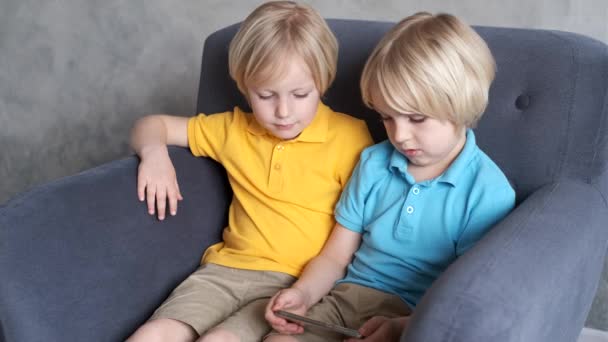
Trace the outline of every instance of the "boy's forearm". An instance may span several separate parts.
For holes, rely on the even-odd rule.
[[[361,234],[346,228],[337,222],[321,253],[307,264],[302,274],[293,286],[295,288],[302,292],[305,298],[305,304],[308,309],[316,303],[334,287],[336,281],[343,278],[346,272],[347,267],[351,262],[355,252],[359,247],[361,240]]]
[[[344,277],[346,269],[346,265],[341,265],[330,258],[319,255],[308,263],[299,279],[292,287],[296,288],[305,294],[306,298],[306,307],[309,308],[316,303],[334,287],[336,281]]]
[[[131,133],[131,146],[136,153],[141,157],[143,157],[149,149],[160,147],[166,147],[167,143],[167,129],[162,119],[158,115],[147,116],[136,121]]]

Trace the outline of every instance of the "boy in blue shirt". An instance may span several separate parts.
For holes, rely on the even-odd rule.
[[[322,252],[307,265],[301,277],[290,288],[279,291],[268,304],[265,317],[275,330],[265,341],[340,341],[345,337],[329,332],[311,330],[276,316],[273,311],[285,310],[323,321],[355,328],[370,320],[359,332],[378,341],[398,338],[407,324],[407,317],[434,280],[458,257],[464,253],[515,206],[515,194],[507,179],[495,163],[477,146],[472,128],[484,112],[488,99],[488,92],[495,73],[495,62],[488,47],[472,28],[451,15],[419,13],[403,20],[385,35],[368,59],[361,78],[361,89],[364,102],[379,113],[384,123],[389,140],[366,149],[335,209],[336,225]],[[393,318],[391,327],[385,326],[377,331],[378,316]]]

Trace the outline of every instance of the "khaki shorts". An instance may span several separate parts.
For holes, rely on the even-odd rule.
[[[201,336],[211,328],[218,327],[229,330],[239,336],[242,341],[258,341],[271,330],[264,317],[265,309],[269,299],[278,291],[289,286],[297,279],[293,276],[280,272],[245,270],[226,267],[214,264],[207,264],[202,266],[185,280],[174,290],[166,301],[155,311],[150,320],[163,318],[176,320],[189,325]]]
[[[313,319],[340,325],[354,329],[358,329],[369,319],[375,316],[384,316],[390,318],[402,316],[407,316],[411,314],[411,310],[407,304],[398,296],[363,286],[351,283],[340,283],[327,295],[323,299],[308,310],[306,316]],[[304,333],[299,335],[291,335],[301,341],[311,342],[336,341],[343,341],[346,337],[339,334],[316,328],[306,327]],[[274,335],[278,333],[274,331],[268,335]]]

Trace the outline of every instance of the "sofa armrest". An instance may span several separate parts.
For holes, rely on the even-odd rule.
[[[604,198],[590,185],[580,182],[565,180],[547,185],[532,194],[469,251],[450,266],[428,291],[414,311],[410,327],[402,337],[402,341],[450,342],[493,341],[576,341],[592,303],[603,265],[608,241],[608,212]]]
[[[220,240],[226,220],[230,193],[224,170],[217,163],[205,158],[194,158],[186,148],[171,148],[170,152],[184,199],[179,206],[177,216],[160,221],[147,214],[146,205],[137,199],[136,182],[138,160],[135,156],[106,164],[97,168],[38,187],[8,202],[0,211],[0,332],[6,342],[21,341],[122,341],[139,325],[144,322],[175,286],[197,267],[207,246]]]

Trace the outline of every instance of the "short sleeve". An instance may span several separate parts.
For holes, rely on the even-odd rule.
[[[234,112],[226,112],[210,115],[200,114],[189,119],[188,124],[188,141],[190,149],[195,156],[205,156],[217,160],[221,154],[220,152],[223,148],[227,139],[229,129],[234,120]]]
[[[338,178],[343,187],[347,184],[358,161],[363,150],[373,144],[373,140],[365,122],[361,120],[357,120],[354,125],[354,127],[349,133],[347,137],[348,141],[344,144],[343,152],[340,155],[340,160],[338,166]]]
[[[361,159],[357,164],[336,206],[335,213],[335,217],[337,222],[346,228],[355,232],[362,233],[364,228],[364,211],[368,195],[371,190],[371,176],[369,168],[371,154],[368,148],[361,153]]]
[[[515,207],[515,194],[512,188],[508,185],[498,189],[489,189],[485,192],[471,211],[466,226],[463,230],[456,244],[456,252],[457,256],[461,256],[479,240],[483,237],[483,235],[508,214]]]

